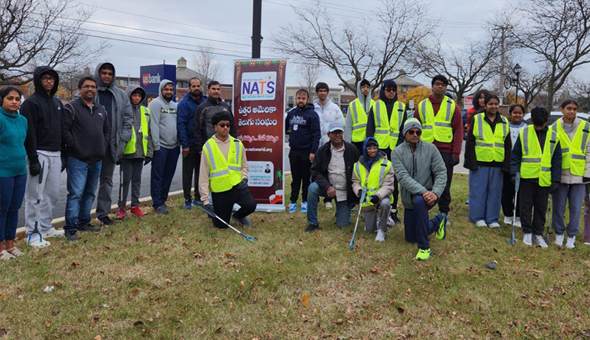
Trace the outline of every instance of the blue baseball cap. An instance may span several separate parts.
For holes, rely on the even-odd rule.
[[[344,131],[342,126],[343,125],[337,122],[334,122],[329,125],[329,132],[340,131]]]

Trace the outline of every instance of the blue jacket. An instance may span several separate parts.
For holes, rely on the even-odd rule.
[[[196,145],[194,135],[194,120],[197,107],[202,103],[206,101],[206,97],[202,96],[200,101],[196,101],[188,91],[177,105],[177,122],[178,138],[182,145],[182,148],[187,148]]]
[[[311,153],[315,154],[319,146],[321,136],[320,120],[318,114],[315,112],[313,104],[309,104],[302,110],[296,107],[289,111],[285,120],[285,132],[291,130],[290,134],[289,143],[291,149],[305,150],[309,148]]]

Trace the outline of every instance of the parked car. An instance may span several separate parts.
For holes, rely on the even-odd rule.
[[[560,111],[555,111],[550,113],[549,124],[550,125],[563,116],[563,113]],[[589,118],[590,118],[590,114],[586,113],[578,112],[576,116],[587,121],[590,121]],[[531,115],[532,114],[528,113],[524,116],[523,120],[528,124],[532,124],[531,121]]]

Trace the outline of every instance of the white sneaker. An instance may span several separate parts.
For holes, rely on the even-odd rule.
[[[563,246],[564,236],[563,234],[561,235],[556,234],[554,244],[560,247],[562,247]]]
[[[510,216],[505,216],[504,218],[504,222],[503,220],[504,224],[506,224],[511,225],[512,223],[513,218]]]
[[[521,228],[522,227],[520,217],[515,217],[514,222],[515,227]]]
[[[395,226],[395,222],[391,217],[390,215],[387,220],[387,226],[389,227],[393,227]]]
[[[523,244],[527,245],[528,246],[532,246],[532,237],[533,237],[532,233],[525,233],[523,237]]]
[[[446,226],[451,226],[451,223],[448,217],[447,218]]]
[[[62,237],[64,237],[65,233],[65,232],[63,229],[59,230],[57,230],[53,227],[51,227],[47,232],[42,234],[43,238]]]
[[[475,225],[477,227],[487,227],[487,225],[484,220],[480,220],[476,222]]]
[[[584,245],[586,245],[590,246],[590,242],[584,242]]]
[[[499,223],[497,222],[493,222],[489,224],[489,228],[499,228],[501,227]]]
[[[42,240],[42,236],[41,238],[37,233],[35,233],[28,236],[27,242],[31,247],[36,248],[38,249],[47,247],[51,245],[51,243],[45,240]]]
[[[385,232],[383,232],[383,231],[379,229],[377,232],[377,235],[375,239],[376,242],[383,242],[385,239]]]
[[[533,240],[536,244],[542,248],[548,248],[548,246],[547,244],[541,235],[534,235]]]
[[[575,236],[571,237],[569,237],[567,238],[566,247],[567,249],[571,249],[575,248]]]
[[[332,209],[333,207],[332,203],[330,202],[326,202],[325,204],[325,208],[328,209]]]

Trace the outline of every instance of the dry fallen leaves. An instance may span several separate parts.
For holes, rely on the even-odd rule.
[[[308,294],[306,294],[302,296],[302,303],[304,307],[307,307],[309,302],[309,298]]]

